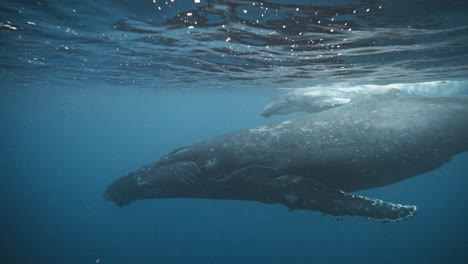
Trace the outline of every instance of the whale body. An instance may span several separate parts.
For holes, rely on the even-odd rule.
[[[315,210],[334,216],[350,215],[378,219],[384,221],[396,221],[412,217],[416,211],[416,206],[396,204],[353,194],[351,192],[388,185],[436,169],[449,161],[454,156],[468,150],[468,96],[446,97],[397,97],[394,90],[384,94],[372,95],[329,110],[274,124],[233,132],[177,149],[155,162],[119,179],[108,187],[104,194],[105,198],[122,207],[138,199],[172,198],[196,198],[242,200],[281,204],[292,210],[297,209]]]

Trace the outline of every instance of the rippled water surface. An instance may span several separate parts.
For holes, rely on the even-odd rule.
[[[401,0],[365,1],[346,1],[342,0],[318,1],[239,1],[217,0],[196,2],[189,0],[167,0],[101,1],[2,1],[1,41],[2,51],[2,79],[20,80],[45,78],[53,70],[55,79],[102,80],[114,83],[135,83],[145,86],[156,86],[154,82],[173,84],[209,83],[222,88],[230,82],[247,85],[256,83],[266,86],[300,87],[333,82],[358,83],[389,83],[460,79],[467,77],[468,21],[466,1],[405,1]]]

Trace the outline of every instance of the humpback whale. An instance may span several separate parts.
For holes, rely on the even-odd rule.
[[[372,218],[384,221],[397,221],[409,218],[415,214],[416,206],[398,204],[357,195],[351,192],[388,185],[436,169],[449,161],[454,156],[468,150],[468,96],[444,97],[399,97],[394,90],[384,94],[370,95],[342,106],[317,113],[282,122],[229,133],[174,150],[154,163],[126,175],[108,186],[103,196],[120,207],[140,199],[173,198],[196,198],[242,200],[281,204],[292,210],[298,209],[313,210],[338,217],[345,215]]]
[[[380,85],[364,85],[348,87],[338,87],[320,88],[314,87],[297,89],[288,93],[276,97],[272,102],[265,106],[260,114],[264,117],[267,118],[273,115],[286,115],[298,112],[303,112],[314,113],[323,111],[344,105],[350,102],[369,95],[385,93],[391,90],[399,90],[400,95],[415,96],[468,95],[468,90],[464,84],[460,82],[439,82],[432,82]]]
[[[346,104],[357,98],[362,94],[356,91],[346,91],[339,89],[299,89],[280,96],[276,98],[263,109],[261,113],[263,117],[267,118],[273,115],[286,115],[298,112],[303,112],[314,113],[323,111]]]

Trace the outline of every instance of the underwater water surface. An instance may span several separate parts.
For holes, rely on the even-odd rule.
[[[0,208],[1,212],[0,263],[9,263],[332,263],[465,263],[468,259],[467,220],[468,153],[460,154],[439,169],[385,187],[366,190],[358,193],[392,202],[418,205],[417,215],[405,221],[390,224],[346,215],[341,222],[315,211],[289,211],[281,205],[268,205],[256,202],[192,199],[142,200],[121,208],[101,197],[107,186],[122,176],[156,160],[176,148],[233,131],[290,119],[304,113],[264,118],[258,113],[275,97],[299,88],[362,87],[391,85],[402,87],[412,95],[467,95],[468,5],[463,1],[223,1],[143,1],[68,1],[1,1],[0,7],[0,116],[2,123],[0,134]]]

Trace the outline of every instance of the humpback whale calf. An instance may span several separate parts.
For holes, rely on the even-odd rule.
[[[270,103],[264,107],[261,113],[263,117],[267,118],[273,115],[286,115],[298,112],[303,112],[314,113],[323,111],[346,104],[357,98],[360,94],[356,92],[344,92],[339,90],[329,89],[299,89],[280,96],[276,98]]]
[[[104,197],[121,207],[139,199],[166,198],[197,198],[243,200],[282,204],[291,210],[298,209],[314,210],[337,217],[345,215],[366,217],[386,221],[398,221],[414,216],[417,206],[402,205],[357,195],[350,192],[388,185],[435,169],[446,163],[454,156],[468,150],[468,96],[446,97],[399,97],[394,90],[384,94],[370,95],[342,106],[291,120],[230,133],[177,149],[153,163],[123,177],[111,184],[104,193]]]
[[[298,112],[316,113],[347,104],[364,96],[382,94],[392,90],[401,92],[403,90],[389,86],[372,86],[368,85],[363,87],[341,88],[330,88],[326,89],[316,88],[304,88],[295,90],[275,98],[272,102],[265,106],[260,114],[264,117],[268,118],[273,115],[286,115]]]
[[[320,88],[314,87],[297,89],[288,93],[278,96],[270,103],[263,108],[261,115],[267,118],[273,115],[286,115],[298,112],[302,112],[315,113],[344,105],[350,102],[371,94],[379,94],[384,93],[393,89],[398,89],[401,95],[418,96],[464,95],[468,94],[468,90],[464,84],[460,82],[429,82],[406,84],[372,85],[365,85],[349,87],[340,87]]]

